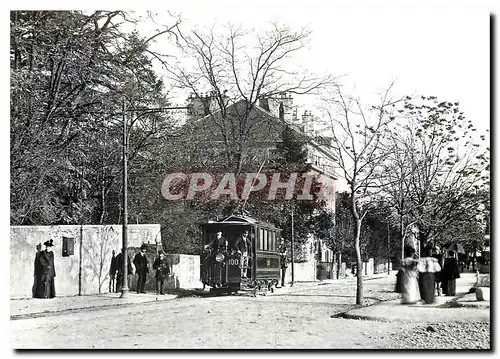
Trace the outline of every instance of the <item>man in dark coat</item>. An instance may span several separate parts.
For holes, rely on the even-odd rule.
[[[224,237],[222,235],[222,231],[218,231],[217,233],[216,231],[216,236],[213,241],[209,244],[209,247],[213,249],[213,253],[217,253],[219,251],[226,251],[228,248],[228,240]]]
[[[117,268],[116,265],[116,259],[115,252],[116,251],[112,250],[112,255],[109,273],[110,280],[109,283],[109,291],[110,293],[117,292],[117,289],[115,285],[116,284],[115,281]]]
[[[460,275],[457,261],[455,257],[455,254],[453,250],[449,250],[448,255],[450,256],[445,259],[444,264],[442,271],[442,279],[443,293],[448,296],[456,296],[456,279],[461,277]]]
[[[147,247],[144,243],[140,248],[140,252],[135,255],[133,262],[136,269],[136,273],[138,274],[137,289],[137,293],[147,293],[144,289],[145,284],[147,275],[149,271],[148,262],[146,255],[146,251]]]
[[[117,275],[116,286],[117,292],[120,291],[123,285],[123,281],[124,275],[123,270],[124,266],[124,257],[123,253],[124,251],[122,248],[122,250],[116,257],[116,262]],[[127,255],[127,279],[132,274],[133,270],[131,263],[130,256]]]
[[[163,287],[164,285],[164,281],[170,273],[169,267],[163,252],[160,252],[159,257],[155,258],[155,260],[153,264],[153,269],[157,271],[155,276],[156,280],[156,294],[164,295]]]
[[[37,279],[37,285],[35,289],[35,298],[55,298],[55,281],[54,279],[56,275],[54,264],[54,254],[52,251],[53,243],[52,239],[45,242],[46,249],[38,254],[38,259],[36,259],[35,268],[35,276]]]

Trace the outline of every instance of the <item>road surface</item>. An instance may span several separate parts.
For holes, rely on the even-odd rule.
[[[355,281],[322,284],[296,289],[291,293],[276,291],[273,295],[252,297],[244,295],[209,297],[189,297],[118,308],[110,308],[92,311],[83,310],[76,313],[10,321],[10,329],[12,348],[29,348],[74,349],[78,348],[115,349],[204,349],[212,348],[235,349],[341,348],[348,349],[386,348],[391,347],[391,337],[413,328],[413,324],[400,324],[335,318],[330,316],[345,311],[355,306]],[[394,276],[364,281],[366,304],[398,297],[394,292]]]

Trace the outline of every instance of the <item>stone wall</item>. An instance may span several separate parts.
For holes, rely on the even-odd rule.
[[[388,263],[380,263],[376,265],[375,264],[375,268],[374,273],[378,274],[383,273],[387,273],[388,270],[387,265],[388,267]],[[389,263],[389,270],[392,271],[392,263]]]
[[[43,242],[53,238],[54,245],[53,249],[56,274],[55,283],[57,296],[70,296],[77,295],[79,291],[80,251],[81,251],[81,295],[104,293],[108,292],[109,278],[109,268],[113,249],[118,255],[122,245],[122,225],[83,225],[69,225],[65,226],[10,226],[10,298],[32,297],[32,292],[35,254],[37,245],[41,244],[44,250]],[[157,239],[161,244],[161,233],[159,224],[142,224],[140,225],[129,225],[128,240],[129,249],[139,247],[143,243],[154,243]],[[66,257],[62,256],[62,248],[63,236],[71,238],[74,245],[74,254]],[[131,260],[134,253],[130,253]]]
[[[302,282],[316,281],[317,269],[316,264],[317,264],[316,260],[311,260],[306,262],[294,263],[294,281],[299,282],[304,281]],[[289,263],[286,272],[285,279],[285,283],[291,282],[291,263]]]
[[[201,288],[202,284],[200,280],[200,256],[196,255],[174,254],[168,254],[167,258],[172,264],[171,271],[172,277],[169,282],[169,287],[180,288],[184,289]]]
[[[363,275],[370,276],[374,274],[374,259],[372,258],[368,258],[370,259],[366,262],[363,262]]]

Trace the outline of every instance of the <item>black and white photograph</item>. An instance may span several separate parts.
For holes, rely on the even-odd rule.
[[[3,135],[5,202],[10,217],[8,239],[8,344],[14,354],[28,350],[185,350],[202,354],[208,349],[248,351],[263,349],[273,354],[283,350],[406,351],[438,350],[492,351],[490,283],[492,229],[490,171],[493,112],[494,37],[498,24],[491,1],[250,1],[202,0],[134,3],[10,4],[9,109]]]

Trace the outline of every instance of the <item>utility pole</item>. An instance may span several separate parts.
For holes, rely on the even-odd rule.
[[[143,111],[143,113],[135,118],[135,120],[144,115],[148,114],[161,112],[172,109],[188,109],[189,107],[182,106],[170,107],[148,108],[136,108],[126,109],[125,98],[123,98],[122,105],[123,131],[123,141],[122,145],[123,149],[123,211],[122,234],[123,264],[123,280],[120,298],[127,298],[129,293],[128,282],[128,207],[127,203],[128,197],[128,176],[127,172],[128,150],[128,138],[127,127],[126,112],[130,112]],[[130,126],[133,127],[133,121]]]
[[[293,286],[294,282],[294,207],[292,203],[291,216],[291,287]]]
[[[387,274],[390,275],[390,229],[389,222],[387,222],[387,262]]]
[[[127,127],[125,107],[125,99],[123,99],[122,106],[123,128],[123,209],[122,232],[123,265],[123,276],[121,292],[120,298],[127,298],[129,290],[128,285],[128,249],[127,251],[128,243],[128,239],[127,235],[128,227],[128,221],[127,192],[128,188],[127,187],[127,156],[128,152],[127,143]]]
[[[79,252],[79,264],[78,287],[78,296],[82,296],[82,261],[83,261],[82,257],[83,253],[82,249],[83,245],[83,181],[85,165],[83,163],[82,166],[82,172],[80,176],[80,198],[79,202],[80,210],[80,229]]]

